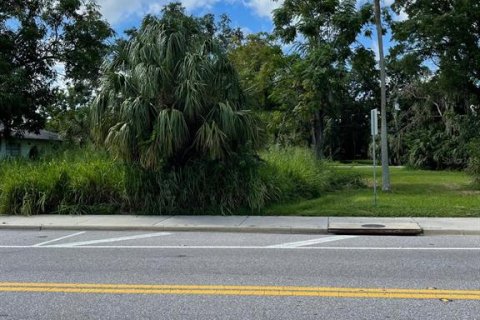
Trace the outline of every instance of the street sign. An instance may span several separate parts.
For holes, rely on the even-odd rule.
[[[372,109],[371,112],[371,135],[374,136],[378,135],[378,110],[376,109]]]

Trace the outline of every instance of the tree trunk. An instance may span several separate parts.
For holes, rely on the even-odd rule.
[[[388,145],[386,113],[386,85],[385,64],[383,48],[383,34],[381,23],[381,19],[380,0],[374,0],[375,19],[376,23],[378,42],[380,71],[381,83],[381,150],[382,172],[382,191],[391,191],[389,168]]]
[[[324,142],[324,129],[323,122],[324,114],[321,110],[316,110],[314,114],[314,117],[312,121],[312,139],[314,152],[317,159],[324,159],[324,154],[323,150]]]

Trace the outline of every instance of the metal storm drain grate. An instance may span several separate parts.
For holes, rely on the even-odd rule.
[[[386,226],[382,224],[363,224],[362,227],[367,228],[385,228]]]

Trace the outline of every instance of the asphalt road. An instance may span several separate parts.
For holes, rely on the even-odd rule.
[[[0,319],[276,319],[480,319],[480,237],[471,236],[401,237],[358,237],[340,236],[166,232],[20,231],[0,230]]]

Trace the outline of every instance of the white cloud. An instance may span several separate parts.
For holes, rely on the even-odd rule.
[[[281,6],[283,4],[283,0],[276,1],[272,0],[244,0],[244,5],[253,10],[255,14],[261,17],[266,18],[271,18],[272,16],[272,11],[277,8]]]
[[[113,25],[133,16],[141,16],[144,12],[144,8],[145,2],[150,2],[146,0],[136,0],[138,1],[130,0],[99,0],[98,3],[101,8],[101,12],[106,19]]]
[[[98,4],[100,5],[102,13],[107,20],[113,25],[117,24],[127,19],[142,17],[148,13],[158,14],[164,6],[174,0],[98,0]],[[221,0],[183,0],[182,5],[189,11],[197,9],[211,9],[214,5]]]
[[[219,0],[183,0],[181,4],[187,8],[187,10],[193,10],[202,8],[207,9],[211,9],[215,3],[219,2]]]
[[[246,27],[242,27],[240,28],[244,35],[246,36],[254,33],[250,28]]]
[[[129,19],[142,17],[148,13],[159,14],[164,5],[175,0],[98,0],[98,3],[101,7],[101,11],[105,18],[113,25],[115,25]],[[227,2],[231,4],[239,3],[248,8],[256,15],[262,18],[272,19],[272,11],[283,4],[283,0],[183,0],[182,5],[190,12],[194,10],[204,9],[201,11],[211,10],[216,3],[223,2]],[[407,14],[402,11],[399,15],[394,18],[398,21],[402,21],[408,18]],[[395,0],[382,0],[382,6],[390,6]],[[358,0],[356,4],[359,6],[372,0]]]
[[[184,0],[180,3],[189,11],[199,9],[210,10],[216,3],[221,0]],[[150,3],[147,10],[147,13],[151,13],[156,14],[160,13],[164,6],[166,4],[174,0],[169,1],[167,0],[160,1],[144,0],[146,2]]]
[[[98,0],[101,12],[106,19],[114,26],[127,20],[143,17],[144,15],[149,13],[158,14],[166,4],[175,0]],[[182,5],[190,12],[194,10],[211,10],[218,2],[227,2],[231,4],[239,3],[248,8],[256,15],[263,18],[271,19],[273,10],[279,7],[283,4],[283,0],[274,1],[276,0],[183,0]]]
[[[156,14],[160,13],[164,6],[164,4],[159,2],[155,2],[150,4],[147,12],[152,14]]]
[[[397,21],[404,21],[408,19],[409,17],[407,13],[403,10],[401,10],[399,14],[395,17],[393,18]]]
[[[403,21],[408,19],[408,15],[405,11],[401,10],[399,14],[397,16],[394,12],[393,15],[393,19],[396,21]],[[382,7],[391,6],[396,1],[394,0],[382,0]]]

